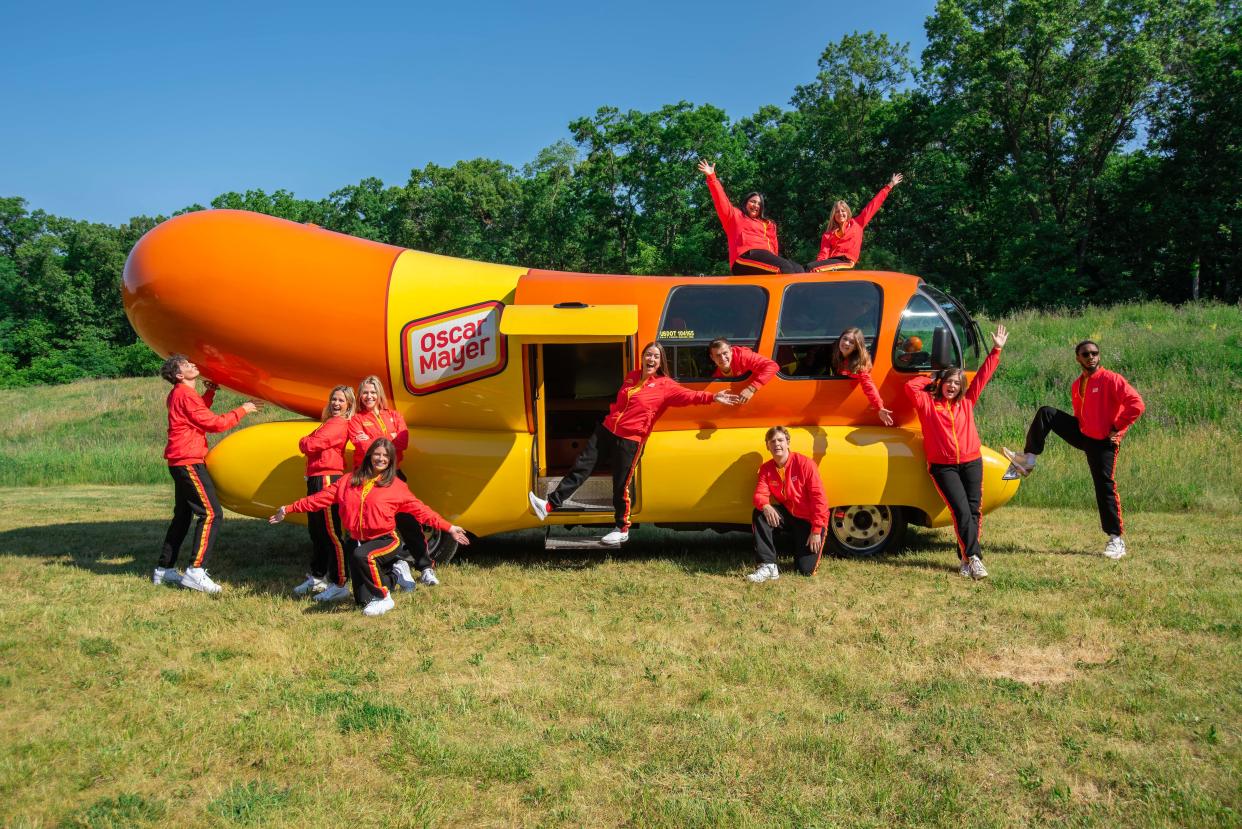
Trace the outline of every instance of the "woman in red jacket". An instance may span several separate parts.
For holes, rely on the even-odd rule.
[[[320,427],[299,441],[299,449],[307,458],[306,476],[308,496],[312,496],[336,483],[344,472],[344,454],[349,434],[348,424],[356,406],[354,391],[349,386],[339,385],[333,388],[322,414]],[[308,514],[308,529],[312,544],[310,570],[305,581],[294,588],[295,595],[303,596],[314,593],[314,600],[328,602],[344,599],[351,594],[347,587],[346,547],[337,506]],[[332,576],[331,585],[326,580],[330,571]]]
[[[968,387],[964,391],[964,372],[959,368],[942,369],[930,383],[925,376],[914,377],[905,387],[905,394],[913,405],[921,423],[929,472],[938,491],[952,514],[958,541],[962,576],[977,579],[986,578],[988,574],[982,563],[979,536],[981,519],[982,471],[981,445],[974,421],[974,407],[999,362],[1001,352],[1007,340],[1007,329],[999,325],[993,337],[994,346]]]
[[[740,209],[730,202],[722,185],[715,174],[715,166],[703,159],[697,167],[705,175],[714,206],[727,237],[729,262],[732,275],[745,275],[784,273],[802,273],[806,270],[800,265],[780,256],[776,224],[767,218],[765,200],[761,193],[751,192],[742,200]]]
[[[342,477],[331,487],[282,507],[268,519],[271,524],[282,522],[288,513],[321,511],[334,504],[339,507],[343,523],[357,544],[350,557],[355,599],[367,616],[380,616],[395,607],[389,589],[394,581],[392,569],[401,545],[395,533],[397,516],[409,514],[420,522],[450,533],[459,544],[469,545],[469,538],[461,527],[451,524],[416,498],[396,475],[396,449],[392,441],[381,437],[372,442],[359,468],[351,475]]]
[[[816,260],[807,266],[809,272],[821,272],[853,268],[860,257],[864,229],[880,208],[893,188],[903,181],[903,176],[898,172],[892,176],[889,183],[881,189],[856,217],[852,217],[851,209],[844,200],[837,201],[833,208],[828,226],[821,239],[821,246]]]
[[[866,346],[865,337],[860,328],[852,327],[842,332],[832,353],[831,362],[833,374],[850,378],[856,385],[860,386],[872,407],[878,410],[880,420],[887,426],[893,426],[892,411],[886,407],[871,377],[872,362]]]
[[[600,542],[615,547],[628,540],[630,508],[629,485],[646,440],[660,416],[670,406],[705,405],[714,402],[734,406],[739,398],[727,391],[713,393],[686,389],[668,376],[665,352],[660,344],[652,342],[643,348],[640,369],[628,373],[608,415],[596,429],[571,470],[561,481],[557,489],[544,500],[531,491],[528,497],[534,511],[541,521],[552,511],[561,507],[591,475],[602,456],[607,458],[612,469],[615,530],[604,536]]]
[[[403,481],[407,480],[399,467],[408,448],[409,436],[407,425],[399,411],[390,405],[380,378],[374,374],[360,380],[358,391],[358,409],[349,422],[349,437],[354,446],[355,470],[359,466],[373,440],[385,438],[393,442],[397,455],[394,463],[397,477]],[[414,590],[416,583],[410,569],[411,561],[420,573],[419,581],[428,586],[439,584],[434,567],[434,561],[427,555],[425,543],[421,543],[422,554],[416,557],[410,552],[402,552],[396,565],[398,584],[403,590]],[[418,535],[422,540],[422,529],[411,516],[402,513],[397,521],[399,535],[408,551],[421,548],[419,542],[413,542],[413,536]]]

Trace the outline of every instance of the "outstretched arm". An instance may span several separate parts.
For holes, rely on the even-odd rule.
[[[993,336],[994,346],[975,376],[965,394],[965,398],[973,403],[978,400],[982,392],[994,373],[999,363],[1001,351],[1006,343],[1008,334],[1005,326],[999,325]]]
[[[705,161],[700,161],[699,168],[705,175],[710,194],[719,219],[726,233],[730,233],[734,223],[734,215],[735,209],[729,200],[723,186],[715,174],[715,166]]]

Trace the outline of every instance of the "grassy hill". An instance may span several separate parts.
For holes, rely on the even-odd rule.
[[[1013,332],[1000,370],[983,397],[978,419],[986,445],[1020,447],[1029,419],[1041,404],[1069,409],[1069,384],[1078,371],[1071,352],[1074,344],[1087,336],[1100,341],[1105,366],[1123,373],[1144,395],[1149,410],[1125,441],[1117,471],[1126,510],[1194,510],[1224,513],[1238,510],[1242,482],[1242,342],[1242,309],[1210,304],[1179,307],[1151,303],[1073,313],[1029,313],[1002,320]],[[165,382],[154,378],[81,382],[63,386],[0,391],[0,486],[167,483],[163,459]],[[1040,463],[1038,475],[1020,489],[1016,504],[1032,506],[1091,506],[1090,479],[1080,455],[1053,440]],[[271,406],[244,424],[294,416]],[[240,398],[222,390],[218,407],[236,405]]]

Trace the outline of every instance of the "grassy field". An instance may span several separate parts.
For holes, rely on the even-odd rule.
[[[1088,335],[1102,342],[1104,365],[1125,374],[1146,398],[1148,413],[1133,427],[1120,455],[1117,473],[1126,510],[1196,510],[1229,515],[1242,506],[1242,308],[1208,304],[1179,307],[1151,303],[1073,314],[1026,314],[1004,321],[1013,331],[1001,368],[982,399],[978,419],[982,438],[989,447],[1019,446],[1034,410],[1045,403],[1069,410],[1068,384],[1078,371],[1072,355],[1072,345]],[[0,391],[0,487],[71,483],[97,484],[166,483],[168,478],[161,454],[164,441],[164,381],[153,378],[83,382],[57,387]],[[1089,475],[1081,456],[1053,439],[1041,462],[1037,484],[1021,488],[1015,503],[1020,505],[1080,507],[1091,491]],[[289,412],[270,406],[243,424],[294,417]],[[238,396],[222,390],[217,411],[241,402]]]
[[[324,610],[286,594],[302,573],[307,544],[302,529],[237,518],[226,522],[213,569],[227,590],[217,598],[147,583],[168,507],[165,486],[0,490],[0,824],[10,827],[229,826],[646,826],[660,827],[965,826],[1237,826],[1242,818],[1240,587],[1237,560],[1239,517],[1149,513],[1130,516],[1131,557],[1115,563],[1098,556],[1100,538],[1090,512],[1009,507],[984,538],[993,578],[976,584],[958,577],[948,531],[915,531],[908,553],[879,561],[827,560],[816,577],[749,586],[742,578],[750,549],[745,535],[640,533],[621,555],[550,555],[531,533],[483,543],[446,570],[442,587],[399,596],[396,611],[372,621],[346,606]]]
[[[324,609],[288,595],[306,567],[306,530],[229,516],[210,569],[227,590],[217,598],[148,583],[171,507],[162,451],[164,382],[155,379],[95,382],[0,393],[0,826],[11,827],[600,826],[668,827],[991,826],[1242,826],[1242,516],[1242,311],[1235,307],[1138,305],[1074,315],[1026,315],[1007,320],[1012,340],[979,414],[985,443],[1016,445],[1038,404],[1067,406],[1073,343],[1087,335],[1101,340],[1106,364],[1132,379],[1149,406],[1125,443],[1118,470],[1131,557],[1106,561],[1082,458],[1054,444],[1012,504],[986,521],[984,546],[992,578],[976,584],[958,577],[950,531],[912,529],[906,552],[876,561],[826,560],[816,578],[748,585],[749,536],[640,531],[618,555],[545,553],[537,532],[483,540],[442,570],[443,586],[398,596],[395,612],[367,620],[346,604]],[[270,407],[255,420],[289,417]]]

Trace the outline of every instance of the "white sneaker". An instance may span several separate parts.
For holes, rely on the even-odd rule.
[[[222,587],[211,579],[206,570],[202,568],[187,568],[183,575],[180,583],[182,587],[211,594],[217,594],[222,591]]]
[[[318,593],[326,589],[327,583],[322,579],[317,577],[312,574],[307,574],[306,580],[297,586],[293,588],[293,594],[300,596],[304,596],[313,593]]]
[[[1034,469],[1036,462],[1036,456],[1034,454],[1022,452],[1015,452],[1002,446],[1002,453],[1021,477],[1027,477]]]
[[[156,567],[153,572],[152,580],[154,585],[171,584],[180,584],[182,580],[182,575],[173,567],[166,568]]]
[[[393,571],[398,587],[404,591],[408,592],[416,590],[417,584],[412,575],[410,567],[408,562],[404,560],[397,560],[393,566]]]
[[[628,540],[628,531],[615,530],[602,537],[601,544],[608,546],[619,546]]]
[[[1103,553],[1107,557],[1113,560],[1118,560],[1126,556],[1127,552],[1124,540],[1121,536],[1110,536],[1109,540]]]
[[[534,512],[541,522],[546,519],[549,509],[549,504],[547,500],[540,498],[533,491],[528,493],[528,498]]]
[[[762,583],[771,580],[776,580],[780,578],[778,566],[773,563],[764,563],[759,565],[755,572],[750,574],[746,577],[750,582],[757,583]]]
[[[373,617],[382,615],[395,607],[395,603],[390,595],[382,599],[372,600],[363,608],[362,613],[367,616]]]
[[[428,587],[439,585],[439,581],[435,573],[434,569],[429,567],[423,570],[419,578],[420,583]]]
[[[970,577],[977,580],[987,578],[988,573],[981,560],[978,556],[971,556],[967,562],[968,572]]]
[[[313,601],[328,603],[338,601],[352,597],[352,591],[347,587],[341,585],[331,584],[325,589],[313,597]]]
[[[960,575],[964,578],[971,578],[970,565],[968,561],[963,561],[960,567]]]

